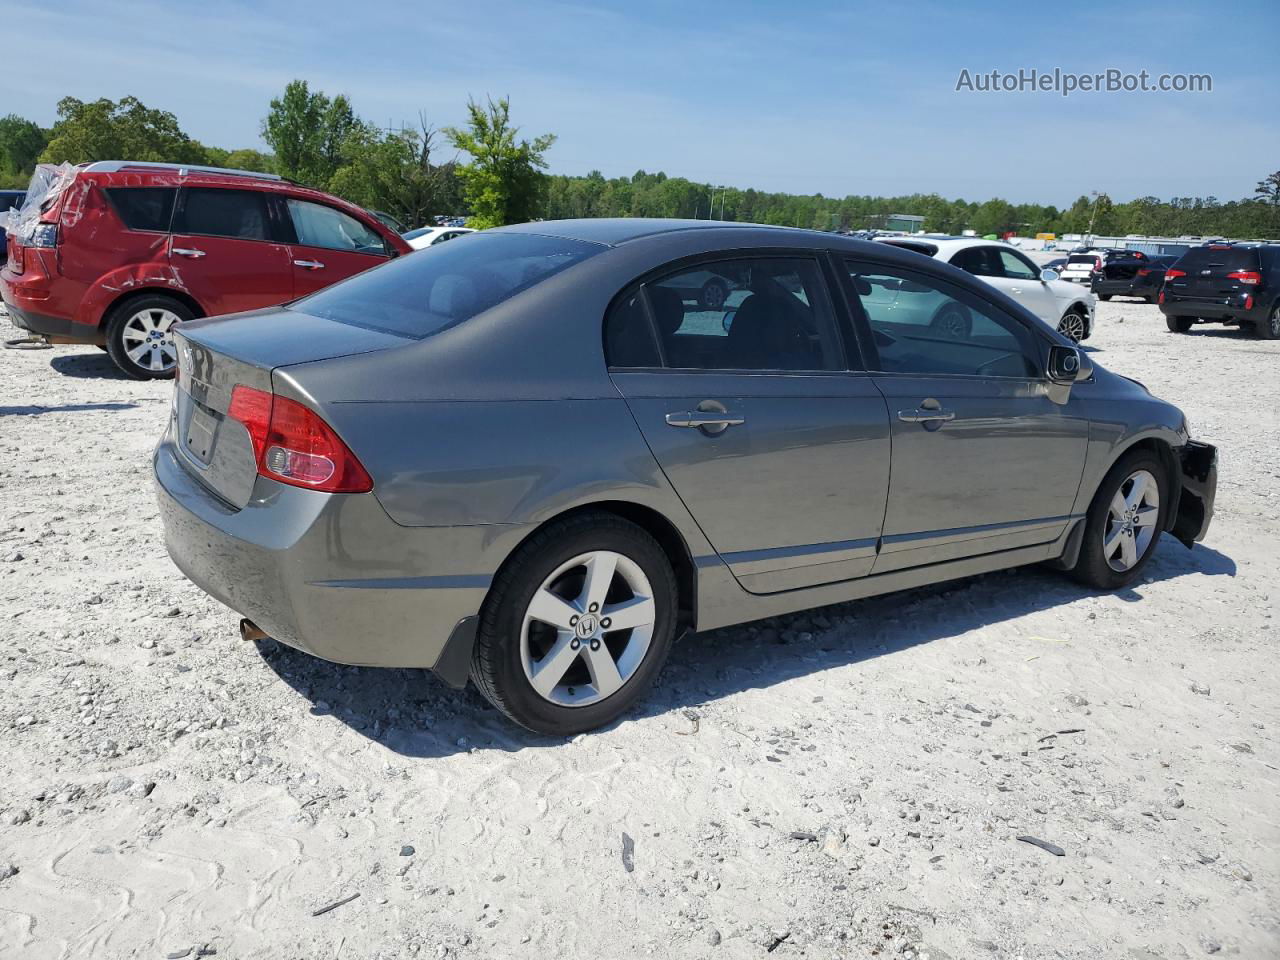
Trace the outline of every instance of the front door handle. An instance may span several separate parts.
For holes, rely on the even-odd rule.
[[[305,269],[312,270],[322,269],[326,266],[322,262],[311,260],[300,260],[296,259],[292,262],[297,266]]]
[[[955,412],[937,409],[918,408],[914,410],[902,410],[898,412],[898,420],[905,422],[921,423],[938,422],[945,422],[954,420]]]
[[[693,428],[726,428],[730,426],[741,425],[745,423],[745,416],[727,412],[703,411],[668,412],[665,418],[667,424],[674,427]]]
[[[172,253],[182,256],[192,258],[201,258],[206,256],[206,252],[202,250],[193,248],[173,248]]]

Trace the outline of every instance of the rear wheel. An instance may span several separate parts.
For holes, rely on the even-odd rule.
[[[491,703],[517,723],[538,733],[569,736],[610,723],[633,705],[646,690],[665,662],[674,636],[676,613],[676,583],[669,561],[659,544],[643,529],[609,514],[583,514],[550,525],[523,545],[497,577],[482,611],[471,670],[472,680]]]
[[[726,284],[718,279],[711,279],[706,282],[702,288],[699,297],[699,303],[705,310],[719,310],[724,304],[728,297],[729,292]]]
[[[158,379],[173,377],[177,364],[177,352],[171,329],[175,323],[192,319],[193,312],[180,300],[161,294],[149,294],[125,301],[113,308],[107,320],[106,350],[117,366],[128,375],[136,379]]]
[[[1141,449],[1125,456],[1107,473],[1086,515],[1086,528],[1078,560],[1072,571],[1074,577],[1085,584],[1106,590],[1120,589],[1135,580],[1153,552],[1164,527],[1168,504],[1166,467],[1156,455]]]
[[[1276,302],[1268,319],[1258,322],[1255,326],[1256,334],[1264,339],[1280,339],[1280,302]]]
[[[1190,329],[1193,323],[1193,318],[1180,316],[1166,316],[1167,327],[1171,332],[1184,333]]]

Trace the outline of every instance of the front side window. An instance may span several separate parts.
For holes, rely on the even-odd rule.
[[[1010,279],[1025,280],[1031,280],[1038,279],[1040,273],[1031,264],[1013,251],[999,249],[998,253],[1003,269],[1003,276]]]
[[[299,243],[303,245],[336,250],[379,255],[387,255],[387,250],[383,238],[375,230],[346,213],[324,205],[296,199],[288,198],[287,204]]]
[[[328,319],[418,339],[463,322],[603,250],[604,245],[568,239],[525,234],[481,232],[462,243],[444,243],[392,261],[327,288],[291,304],[289,308]]]
[[[258,191],[194,187],[185,189],[181,208],[174,225],[174,233],[254,240],[269,240],[268,214],[265,194]]]
[[[133,230],[156,231],[168,231],[176,193],[176,188],[117,187],[105,189],[105,193],[127,228]]]
[[[881,370],[888,373],[1028,378],[1038,376],[1035,335],[1018,321],[940,281],[910,271],[850,261],[846,264],[857,303],[862,309],[878,349]]]
[[[797,258],[746,258],[700,265],[673,273],[646,285],[645,291],[667,367],[683,369],[813,371],[842,369],[843,365],[833,318],[817,261]]]

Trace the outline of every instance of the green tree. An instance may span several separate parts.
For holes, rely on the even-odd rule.
[[[78,163],[108,159],[201,164],[207,160],[204,148],[182,131],[174,114],[166,111],[149,109],[136,97],[126,96],[117,103],[105,98],[86,103],[71,97],[62,98],[57,105],[58,119],[51,132],[51,138],[39,157],[41,162],[65,162]]]
[[[1258,182],[1254,192],[1256,196],[1264,202],[1274,206],[1280,207],[1280,171],[1276,171]]]
[[[220,163],[229,168],[259,172],[275,173],[275,161],[273,156],[255,149],[245,148],[229,151]]]
[[[323,189],[328,187],[330,179],[341,165],[343,148],[348,138],[359,132],[363,125],[355,116],[349,101],[343,94],[331,99],[321,91],[311,92],[305,80],[294,80],[287,85],[282,96],[271,100],[268,114],[262,122],[262,137],[274,150],[276,171],[290,179]]]
[[[436,214],[458,212],[461,205],[461,192],[454,160],[438,165],[432,157],[437,132],[420,116],[420,130],[406,130],[385,134],[367,125],[361,125],[347,137],[342,154],[342,164],[330,180],[329,187],[332,192],[363,206],[388,212],[411,226],[425,225]]]
[[[0,176],[7,180],[24,179],[30,175],[40,154],[48,143],[48,135],[35,123],[13,114],[0,118]]]
[[[531,140],[516,140],[519,129],[511,125],[509,99],[489,100],[485,107],[470,99],[468,105],[469,123],[467,129],[447,128],[443,131],[454,147],[469,154],[473,161],[460,169],[466,198],[471,210],[469,224],[481,228],[533,220],[539,213],[544,191],[545,153],[555,141],[555,135],[547,134]]]

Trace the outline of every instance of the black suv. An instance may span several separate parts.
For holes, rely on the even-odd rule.
[[[1238,325],[1268,339],[1280,339],[1280,244],[1242,243],[1213,243],[1191,249],[1166,271],[1164,287],[1158,300],[1170,331],[1185,332],[1197,321]]]
[[[1137,297],[1156,304],[1166,269],[1179,260],[1178,256],[1150,255],[1137,251],[1118,251],[1108,255],[1102,269],[1093,273],[1091,279],[1091,291],[1102,300],[1109,300],[1114,296]]]
[[[5,226],[10,209],[19,209],[25,200],[26,194],[23,190],[2,189],[0,193],[0,265],[5,264],[7,252],[7,233]]]

